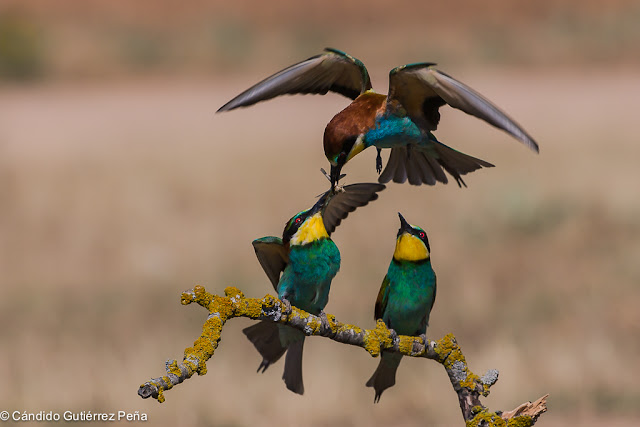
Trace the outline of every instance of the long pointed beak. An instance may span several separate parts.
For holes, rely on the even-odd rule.
[[[309,213],[312,215],[318,212],[322,211],[323,208],[326,201],[326,197],[327,195],[331,190],[328,191],[320,195],[320,197],[313,206],[309,209]]]
[[[342,165],[338,164],[337,165],[331,164],[330,177],[332,189],[333,187],[334,189],[341,177],[340,173],[342,168]]]
[[[412,228],[402,215],[402,214],[398,212],[398,214],[401,224],[399,232],[400,235],[401,233],[402,232],[410,232]]]

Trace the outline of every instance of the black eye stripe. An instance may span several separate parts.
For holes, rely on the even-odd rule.
[[[410,234],[412,234],[424,242],[426,246],[428,251],[430,251],[430,247],[426,232],[413,228],[412,233]]]
[[[293,235],[297,232],[299,228],[305,220],[309,215],[309,211],[305,211],[296,218],[295,219],[291,218],[287,224],[285,225],[285,229],[283,233],[283,242],[285,243],[289,241]]]

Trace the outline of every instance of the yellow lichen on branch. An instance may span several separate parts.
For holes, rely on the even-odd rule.
[[[479,402],[479,395],[488,396],[490,387],[497,381],[498,372],[490,369],[482,378],[470,371],[463,354],[453,335],[449,334],[437,341],[428,341],[424,335],[419,337],[400,336],[388,328],[382,320],[377,321],[375,329],[365,329],[338,321],[330,314],[313,315],[290,305],[286,300],[282,301],[268,294],[262,299],[246,298],[242,292],[234,287],[225,288],[225,297],[209,294],[201,285],[181,294],[181,303],[185,305],[196,303],[208,310],[209,314],[203,326],[201,335],[195,341],[192,347],[185,349],[183,362],[168,361],[165,367],[166,375],[148,381],[140,386],[138,393],[143,398],[154,397],[160,402],[164,401],[164,392],[194,375],[206,375],[206,362],[212,357],[220,342],[222,329],[227,320],[236,317],[245,317],[257,320],[269,320],[299,329],[309,336],[324,336],[338,342],[362,347],[375,358],[383,351],[397,352],[407,356],[429,358],[443,365],[458,396],[464,419],[469,426],[532,426],[542,411],[534,415],[515,412],[509,417],[490,412]]]
[[[389,330],[384,322],[380,319],[378,319],[374,330],[367,330],[364,335],[364,348],[374,357],[378,357],[382,349],[387,349],[392,347],[393,341]]]

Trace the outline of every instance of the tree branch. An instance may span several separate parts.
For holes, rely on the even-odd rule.
[[[480,403],[480,396],[488,396],[490,387],[498,381],[498,370],[490,370],[481,377],[471,372],[453,334],[449,334],[437,341],[428,341],[424,335],[417,337],[399,335],[387,328],[383,321],[378,320],[376,328],[369,330],[337,321],[332,314],[312,315],[270,295],[261,299],[245,298],[243,293],[233,286],[225,289],[225,297],[209,294],[201,285],[182,293],[181,300],[182,305],[197,303],[209,311],[209,315],[203,326],[202,334],[194,343],[193,347],[185,348],[183,361],[179,364],[176,360],[166,361],[166,375],[148,381],[140,386],[138,393],[142,398],[152,397],[161,402],[165,401],[164,392],[196,374],[206,375],[206,363],[213,355],[219,343],[221,331],[226,321],[236,317],[246,317],[256,320],[269,320],[299,329],[309,336],[324,336],[338,342],[362,347],[375,358],[383,351],[397,352],[407,356],[431,359],[443,365],[457,394],[464,419],[468,426],[532,426],[546,409],[547,394],[534,403],[528,402],[511,411],[505,412],[490,412]]]

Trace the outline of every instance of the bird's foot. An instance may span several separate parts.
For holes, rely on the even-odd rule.
[[[289,300],[284,297],[280,299],[282,300],[281,301],[284,306],[282,310],[282,314],[288,316],[292,311],[292,306]]]
[[[381,149],[379,148],[377,148],[376,165],[376,170],[379,175],[381,174],[382,170],[382,166]]]
[[[426,347],[428,343],[427,340],[426,334],[420,334],[419,337],[423,342],[425,346]]]
[[[321,310],[318,316],[320,318],[321,324],[324,328],[328,329],[330,328],[330,324],[327,316],[325,312]]]
[[[393,329],[389,329],[390,335],[391,340],[394,345],[395,346],[399,344],[399,336],[397,332]]]
[[[270,364],[270,362],[265,359],[263,359],[263,360],[260,364],[257,370],[258,373],[264,373],[269,366]]]

